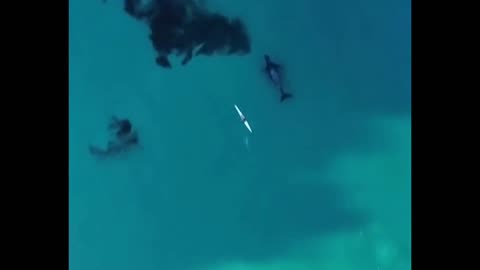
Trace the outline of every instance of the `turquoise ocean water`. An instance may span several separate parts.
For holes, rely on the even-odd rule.
[[[205,0],[207,8],[231,17],[239,17],[247,24],[253,51],[245,56],[195,57],[185,68],[179,65],[180,59],[173,58],[174,68],[166,71],[155,64],[155,53],[148,38],[148,27],[123,13],[123,1],[69,0],[69,104],[70,194],[69,209],[69,265],[72,270],[149,269],[179,270],[368,269],[411,269],[411,87],[411,6],[409,1],[351,0],[324,1],[316,0],[229,0]],[[111,115],[130,118],[139,131],[141,146],[130,153],[106,160],[97,160],[88,153],[88,144],[106,144],[106,125]],[[264,52],[283,65],[287,69],[288,88],[295,97],[283,104],[262,73]],[[255,133],[250,136],[238,117],[232,104],[238,104],[247,116]]]

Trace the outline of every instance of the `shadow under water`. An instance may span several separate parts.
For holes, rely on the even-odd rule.
[[[192,0],[152,0],[146,3],[140,0],[125,0],[124,5],[125,12],[136,19],[146,21],[151,31],[150,39],[157,53],[156,63],[165,68],[171,68],[172,66],[168,58],[169,54],[183,55],[182,65],[186,65],[194,56],[201,55],[226,54],[224,55],[237,54],[246,54],[250,52],[250,40],[246,28],[241,20],[237,19],[230,19],[220,14],[209,12]]]

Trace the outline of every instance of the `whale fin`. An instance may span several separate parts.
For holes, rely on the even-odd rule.
[[[283,92],[281,96],[281,97],[280,101],[282,102],[287,99],[290,98],[294,97],[292,96],[294,95],[284,92]]]

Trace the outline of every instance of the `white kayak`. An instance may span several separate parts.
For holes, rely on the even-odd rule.
[[[241,119],[241,120],[245,125],[250,132],[250,133],[254,133],[253,132],[247,120],[246,119],[246,118],[240,110],[236,104],[234,104],[235,108],[239,115]]]

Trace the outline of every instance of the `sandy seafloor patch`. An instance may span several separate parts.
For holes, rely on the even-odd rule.
[[[252,53],[247,56],[197,57],[187,66],[165,71],[156,66],[146,27],[124,14],[120,1],[94,1],[70,0],[70,136],[70,266],[72,270],[95,269],[239,270],[252,269],[411,269],[410,109],[410,5],[408,1],[351,0],[329,1],[252,1],[206,0],[208,8],[233,16],[240,16],[248,26],[252,41]],[[90,143],[105,144],[105,124],[111,115],[130,117],[141,135],[141,149],[115,159],[99,161],[92,158],[86,149]],[[261,76],[262,56],[267,51],[288,70],[289,88],[295,98],[283,104],[278,103],[278,95]],[[234,111],[232,103],[238,103],[248,116],[255,133],[248,137],[249,147],[245,146],[246,131]]]

